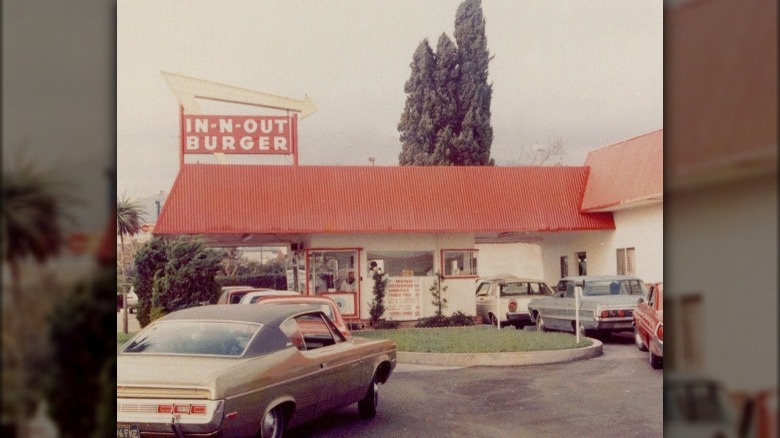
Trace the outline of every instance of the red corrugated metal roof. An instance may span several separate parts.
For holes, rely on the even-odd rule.
[[[587,177],[586,167],[452,167],[306,166],[224,165],[185,164],[179,173],[155,227],[154,234],[274,233],[279,234],[305,233],[446,232],[599,230],[616,228],[611,213],[582,214],[578,209]]]
[[[581,207],[581,211],[589,211],[609,209],[629,203],[659,198],[663,196],[663,129],[591,151],[587,156],[586,165],[591,169]]]
[[[684,177],[698,173],[719,171],[736,163],[768,162],[776,168],[777,146],[777,80],[778,76],[777,67],[777,0],[704,0],[669,9],[664,16],[665,64],[665,85],[669,91],[664,96],[667,117],[664,126],[666,130],[668,174],[671,178]]]

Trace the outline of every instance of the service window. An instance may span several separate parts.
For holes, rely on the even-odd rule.
[[[477,267],[477,250],[465,249],[467,250],[442,250],[442,271],[445,277],[474,277],[478,276]]]
[[[312,249],[307,251],[308,287],[310,295],[317,295],[330,292],[342,292],[355,293],[359,291],[360,278],[358,270],[359,251],[355,249],[340,249],[324,250]]]
[[[433,251],[372,251],[367,253],[368,264],[367,271],[370,278],[375,272],[379,271],[393,277],[426,276],[434,275],[434,255]]]

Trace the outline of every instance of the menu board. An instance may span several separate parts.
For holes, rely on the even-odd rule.
[[[384,315],[387,320],[394,320],[398,321],[409,320],[414,320],[422,318],[423,296],[420,277],[389,277],[386,289],[385,300],[385,305],[386,309]]]

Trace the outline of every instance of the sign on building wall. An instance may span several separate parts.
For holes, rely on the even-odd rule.
[[[423,317],[423,305],[422,301],[423,297],[421,281],[420,277],[390,277],[387,283],[385,301],[386,299],[386,308],[385,315],[386,319],[399,321],[408,320],[415,320]]]
[[[297,127],[297,118],[293,116],[236,116],[214,115],[192,115],[182,114],[182,151],[186,154],[211,154],[215,153],[234,154],[274,154],[289,155],[295,152],[295,143]]]

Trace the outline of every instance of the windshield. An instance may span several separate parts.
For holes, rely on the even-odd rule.
[[[602,280],[598,281],[586,281],[583,287],[583,295],[588,296],[617,295],[647,295],[647,291],[643,283],[638,280]]]
[[[155,324],[135,338],[123,349],[122,353],[143,354],[173,354],[198,355],[242,356],[252,338],[262,325],[247,323],[204,321],[169,321]]]

